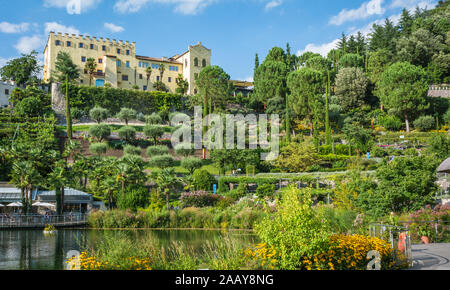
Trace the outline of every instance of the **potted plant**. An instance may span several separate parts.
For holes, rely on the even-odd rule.
[[[52,235],[56,233],[56,228],[52,225],[47,225],[44,230],[44,234],[47,235]]]
[[[432,235],[431,231],[428,226],[424,225],[422,225],[418,227],[417,232],[418,236],[422,237],[421,238],[422,243],[426,244],[430,244],[430,238]]]

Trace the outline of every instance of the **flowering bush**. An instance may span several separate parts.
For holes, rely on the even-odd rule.
[[[304,270],[366,270],[368,264],[372,258],[367,259],[367,254],[371,251],[377,251],[380,253],[381,265],[381,270],[390,270],[394,267],[393,256],[393,252],[388,242],[375,238],[359,235],[335,235],[330,238],[330,246],[329,250],[303,259],[302,264]]]
[[[196,191],[198,192],[183,193],[181,197],[180,198],[181,204],[182,202],[183,207],[196,207],[198,208],[214,206],[221,198],[220,196],[213,194],[208,193],[204,191]]]
[[[445,241],[449,240],[449,226],[448,222],[450,221],[450,205],[438,205],[435,207],[427,206],[424,208],[408,215],[400,216],[400,222],[409,223],[411,233],[411,237],[413,241],[419,241],[422,236],[426,236],[432,240],[430,241],[437,242]]]
[[[79,257],[73,257],[69,259],[65,262],[70,265],[70,270],[151,270],[150,262],[150,258],[144,258],[132,257],[128,258],[127,263],[121,265],[114,263],[110,263],[107,261],[101,261],[96,257],[89,256],[87,252],[82,252]],[[76,267],[79,266],[79,268]]]

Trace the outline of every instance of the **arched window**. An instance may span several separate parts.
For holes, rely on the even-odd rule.
[[[205,59],[203,59],[202,62],[202,67],[206,67],[207,65],[207,63]]]
[[[199,62],[198,58],[195,58],[194,61],[194,66],[197,67],[199,66]]]

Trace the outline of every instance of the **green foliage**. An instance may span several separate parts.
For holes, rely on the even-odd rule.
[[[164,133],[164,127],[163,127],[159,125],[148,125],[144,127],[144,133],[146,137],[151,138],[154,140],[154,144],[156,145],[157,143],[157,139],[162,137]]]
[[[135,211],[139,208],[146,208],[149,204],[149,193],[146,187],[141,185],[130,185],[126,187],[124,196],[120,193],[117,194],[117,207],[124,210],[129,209]]]
[[[181,156],[186,157],[193,155],[194,155],[195,151],[193,144],[184,144],[182,143],[175,146],[175,152],[176,154]]]
[[[181,167],[182,167],[189,171],[190,174],[192,175],[195,170],[200,168],[203,166],[203,162],[201,159],[193,157],[187,157],[189,158],[184,158],[181,162]]]
[[[166,168],[173,167],[175,163],[175,162],[174,158],[170,155],[166,154],[167,155],[159,155],[151,157],[148,162],[150,167],[155,167],[164,169]]]
[[[417,119],[413,123],[415,128],[418,129],[423,132],[427,132],[431,130],[436,127],[436,121],[434,117],[430,116],[422,116]]]
[[[199,169],[195,170],[192,176],[192,183],[193,187],[197,190],[210,191],[212,191],[213,187],[213,185],[217,183],[216,179],[207,171],[202,169]]]
[[[107,119],[109,115],[109,111],[106,109],[99,107],[95,107],[89,111],[89,114],[90,118],[94,120],[99,124],[103,121]]]
[[[348,142],[357,148],[359,151],[364,153],[368,151],[371,147],[373,143],[373,139],[372,132],[369,130],[365,129],[360,126],[356,124],[346,124],[343,130],[344,133]]]
[[[55,65],[55,69],[57,73],[56,77],[58,81],[62,82],[66,82],[66,78],[69,82],[72,82],[76,80],[80,77],[80,70],[77,66],[73,61],[68,53],[61,51],[60,51],[57,56]]]
[[[0,68],[0,75],[2,79],[11,80],[15,81],[17,85],[23,87],[30,84],[36,83],[38,78],[37,77],[41,70],[37,57],[38,53],[35,51],[30,52],[32,53],[26,54],[22,54],[20,58],[13,59],[8,61],[4,66]]]
[[[348,111],[359,108],[365,104],[367,94],[367,90],[369,82],[362,69],[354,67],[350,67],[346,68],[340,69],[336,79],[336,95],[339,101],[339,105],[341,106],[344,111]]]
[[[429,140],[430,146],[426,151],[437,156],[440,160],[441,161],[443,161],[450,156],[450,137],[446,134],[433,134]]]
[[[149,158],[156,156],[165,155],[169,154],[169,148],[166,146],[160,145],[162,146],[151,146],[146,149],[146,153]]]
[[[147,91],[120,89],[108,87],[98,87],[76,86],[70,84],[69,87],[70,103],[72,107],[76,107],[84,111],[87,116],[90,110],[97,106],[107,109],[112,117],[119,112],[121,108],[130,108],[144,114],[150,114],[153,112],[173,109],[180,110],[182,106],[182,98],[180,95],[156,91]],[[65,84],[62,85],[62,90],[65,91]]]
[[[96,138],[97,140],[102,141],[109,137],[111,134],[111,127],[105,124],[97,124],[99,125],[94,125],[89,128],[89,135]]]
[[[271,184],[265,184],[257,187],[256,194],[259,198],[263,198],[267,197],[272,198],[275,192],[275,185]]]
[[[385,128],[390,131],[397,131],[401,130],[403,126],[403,122],[396,116],[386,114],[379,117],[379,124],[383,126]]]
[[[434,202],[434,195],[437,188],[435,183],[436,179],[436,169],[439,164],[436,159],[429,157],[422,156],[420,157],[397,157],[391,162],[383,161],[382,165],[376,170],[376,178],[378,182],[376,189],[372,189],[359,194],[358,199],[359,207],[371,216],[380,217],[390,213],[391,212],[402,213],[420,209],[426,205]]]
[[[230,77],[221,67],[217,66],[207,66],[201,70],[195,82],[203,98],[203,109],[212,108],[225,108],[225,106],[229,97],[231,88],[229,83]]]
[[[107,144],[103,143],[92,143],[89,148],[92,154],[98,155],[99,156],[103,154],[106,154],[107,150]]]
[[[255,226],[255,230],[259,238],[270,247],[274,248],[279,256],[279,268],[287,270],[293,270],[301,268],[302,264],[302,259],[306,256],[312,256],[317,253],[321,253],[327,251],[329,238],[331,233],[328,230],[327,221],[320,216],[313,210],[311,195],[308,190],[299,190],[292,187],[282,193],[282,198],[277,211],[269,217],[265,218]]]
[[[292,142],[287,146],[281,149],[280,155],[276,161],[272,162],[274,166],[280,168],[285,171],[290,172],[303,172],[307,170],[310,165],[316,164],[319,160],[318,154],[317,154],[313,143],[309,140],[302,143],[298,143]]]
[[[118,130],[119,137],[123,140],[130,142],[134,141],[136,138],[136,130],[134,127],[130,126],[124,126]]]
[[[409,119],[427,108],[427,102],[425,97],[428,91],[428,87],[424,70],[409,63],[403,62],[399,62],[390,66],[382,75],[381,80],[377,83],[377,88],[381,102],[388,108],[394,109],[401,116],[405,118],[407,128],[407,132],[409,132]]]
[[[120,112],[117,115],[117,116],[120,120],[125,122],[126,125],[128,125],[129,121],[135,120],[137,116],[137,114],[136,110],[128,108],[122,108]]]
[[[244,182],[240,182],[237,188],[230,191],[226,193],[226,196],[235,200],[239,200],[244,197],[249,193],[247,188],[248,184]]]
[[[124,155],[130,155],[141,156],[142,153],[142,149],[140,147],[136,147],[131,145],[128,145],[124,147]]]
[[[340,69],[349,68],[363,68],[364,66],[364,59],[359,55],[353,53],[349,53],[342,56],[339,61],[339,65]]]
[[[43,115],[42,106],[41,100],[35,97],[29,97],[24,99],[17,104],[15,108],[16,113],[20,116],[36,117],[39,116]]]
[[[212,207],[216,205],[219,201],[221,198],[220,196],[202,191],[197,191],[199,192],[186,193],[182,194],[181,198],[180,199],[181,203],[184,208],[193,207],[199,208],[208,207]]]
[[[151,125],[158,125],[162,124],[162,119],[157,113],[153,113],[150,115],[145,116],[145,118],[146,124]]]

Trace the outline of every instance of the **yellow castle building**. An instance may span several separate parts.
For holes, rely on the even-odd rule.
[[[44,51],[44,81],[49,82],[55,73],[55,65],[57,56],[60,51],[67,52],[71,57],[73,61],[80,69],[80,77],[78,81],[80,85],[89,85],[101,87],[107,85],[116,88],[132,89],[137,87],[144,91],[153,91],[155,82],[162,81],[170,92],[175,93],[177,86],[176,79],[180,73],[189,84],[188,94],[192,95],[198,93],[195,84],[195,78],[204,67],[211,65],[211,50],[203,46],[201,42],[196,45],[190,45],[185,53],[168,58],[158,58],[136,55],[136,43],[106,38],[99,38],[80,35],[73,35],[50,32],[47,44]],[[97,67],[93,80],[85,68],[88,58],[94,58]],[[160,66],[165,67],[162,76]]]

